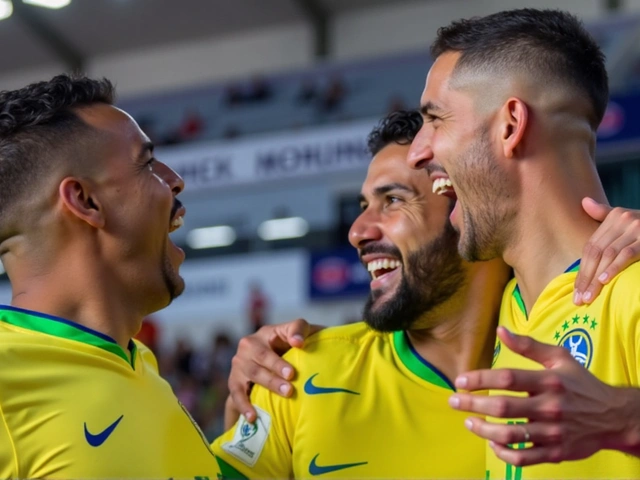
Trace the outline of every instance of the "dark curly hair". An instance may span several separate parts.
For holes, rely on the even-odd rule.
[[[58,75],[51,80],[32,84],[17,90],[0,92],[0,243],[16,233],[18,220],[24,217],[25,209],[21,208],[25,199],[41,188],[40,181],[65,162],[90,156],[82,147],[95,133],[94,129],[81,120],[73,109],[97,103],[113,104],[116,90],[108,79],[96,80],[81,76]]]
[[[591,102],[590,123],[594,131],[603,118],[609,95],[608,80],[604,55],[594,39],[575,16],[563,11],[525,8],[500,12],[486,16],[456,21],[438,30],[436,39],[430,49],[434,59],[444,53],[453,51],[461,54],[454,72],[465,70],[488,71],[495,75],[502,75],[506,72],[517,72],[536,78],[548,85],[556,84],[576,90],[587,97]]]
[[[416,110],[403,110],[393,112],[383,119],[380,122],[368,135],[367,144],[370,153],[373,157],[389,144],[394,143],[402,145],[407,145],[411,143],[421,128],[423,123],[422,115]]]

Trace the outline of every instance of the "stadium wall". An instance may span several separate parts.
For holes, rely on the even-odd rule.
[[[269,73],[306,68],[314,64],[312,28],[308,23],[300,22],[226,36],[220,36],[92,58],[88,60],[87,71],[90,75],[110,77],[118,83],[120,94],[125,96],[190,86],[260,73]],[[330,25],[330,46],[332,53],[330,60],[344,61],[405,51],[425,49],[439,27],[457,18],[490,13],[503,9],[530,6],[566,9],[575,13],[587,21],[605,15],[604,2],[600,0],[475,0],[421,1],[355,10],[336,15]],[[64,69],[63,65],[54,62],[41,68],[18,71],[0,77],[2,88],[15,88],[30,82],[50,77]],[[626,12],[640,12],[640,0],[625,0],[622,6]]]

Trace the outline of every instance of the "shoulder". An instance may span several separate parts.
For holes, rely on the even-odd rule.
[[[366,361],[372,361],[372,352],[380,352],[386,349],[392,348],[392,336],[388,333],[382,333],[374,331],[363,322],[359,322],[343,326],[327,328],[308,338],[303,348],[290,350],[284,357],[294,368],[298,374],[298,378],[306,378],[310,375],[319,371],[325,371],[344,372]]]
[[[141,358],[143,362],[153,368],[157,373],[159,370],[157,359],[153,351],[140,341],[134,338],[133,341],[136,346],[138,353],[139,357]]]
[[[630,286],[634,286],[637,290],[638,283],[640,280],[640,261],[631,265],[625,269],[612,279],[609,283],[607,287],[611,289],[625,287]]]
[[[385,341],[390,335],[378,332],[372,329],[364,322],[359,322],[342,326],[325,328],[307,339],[303,348],[300,350],[306,354],[320,354],[324,352],[331,352],[338,348],[343,353],[350,350],[358,350],[364,346],[379,341]]]

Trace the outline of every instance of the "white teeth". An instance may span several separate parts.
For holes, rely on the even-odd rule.
[[[453,188],[452,182],[447,178],[439,178],[433,181],[432,189],[433,193],[440,195],[447,191],[448,188]]]
[[[375,272],[382,269],[395,269],[401,267],[401,262],[397,260],[386,258],[388,259],[379,259],[372,261],[367,264],[367,270],[372,273],[373,277],[377,278]]]
[[[172,221],[171,226],[177,229],[184,225],[184,217],[180,216],[178,217],[177,217]]]

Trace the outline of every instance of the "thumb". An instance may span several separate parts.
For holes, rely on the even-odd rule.
[[[520,355],[530,359],[542,365],[546,368],[551,368],[558,365],[564,359],[568,353],[565,348],[540,342],[528,336],[517,335],[502,327],[498,327],[497,334],[504,345],[514,352]]]
[[[582,206],[585,212],[593,219],[600,222],[604,221],[607,216],[612,209],[613,208],[609,206],[598,202],[589,197],[585,197],[582,201]]]
[[[304,344],[305,339],[310,335],[310,324],[306,320],[302,319],[298,319],[289,323],[286,330],[287,340],[289,344],[293,347],[301,348]]]

